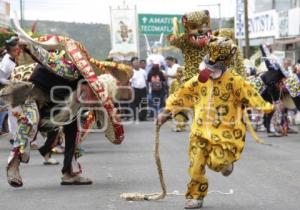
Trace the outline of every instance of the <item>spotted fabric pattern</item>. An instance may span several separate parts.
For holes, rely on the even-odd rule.
[[[294,97],[300,96],[300,81],[297,75],[298,74],[291,73],[293,74],[290,74],[288,78],[287,78],[283,81],[285,86],[288,90],[291,96]]]
[[[262,94],[263,92],[266,88],[266,86],[260,76],[251,76],[247,78],[248,82],[250,82],[254,88],[255,88],[258,93]]]
[[[236,52],[236,47],[231,40],[226,38],[219,37],[217,38],[212,38],[210,43],[209,44],[209,60],[213,62],[217,62],[222,63],[223,66],[229,66],[231,62],[233,54]],[[234,49],[234,53],[233,51]]]
[[[166,109],[172,111],[173,116],[184,108],[190,108],[194,110],[194,117],[191,129],[191,135],[197,135],[202,138],[206,139],[213,144],[226,143],[224,142],[235,144],[235,154],[238,158],[244,146],[244,141],[246,133],[246,128],[242,118],[244,107],[250,107],[267,112],[271,112],[274,106],[264,101],[260,95],[251,84],[236,73],[231,68],[225,72],[221,78],[214,80],[210,79],[205,83],[198,82],[198,76],[194,76],[193,78],[186,82],[173,94],[168,97],[166,104]]]
[[[29,64],[23,65],[16,67],[14,71],[12,72],[10,80],[13,81],[28,81],[33,72],[33,71],[37,65],[37,63],[32,63],[34,64]]]
[[[170,43],[174,46],[178,48],[182,51],[184,59],[184,72],[183,70],[184,80],[186,81],[198,74],[199,69],[199,65],[202,61],[204,57],[208,54],[208,46],[203,47],[201,48],[194,45],[190,42],[187,34],[182,34],[184,35],[180,35],[177,39]]]
[[[183,73],[184,77],[184,81],[186,81],[192,78],[193,76],[198,75],[199,69],[199,65],[202,61],[205,56],[209,53],[209,46],[200,47],[193,45],[190,41],[188,37],[190,35],[186,34],[183,34],[178,36],[175,40],[173,40],[170,44],[178,48],[182,51],[184,59],[184,69]],[[245,77],[245,67],[243,62],[243,58],[239,49],[238,48],[233,58],[230,62],[229,67],[234,69],[235,72],[244,77]]]
[[[212,144],[208,141],[206,139],[200,138],[196,135],[190,135],[189,156],[190,161],[189,170],[189,174],[191,179],[188,185],[188,189],[186,193],[186,199],[203,199],[207,194],[209,185],[208,180],[205,175],[206,171],[206,166],[215,172],[219,172],[225,168],[229,165],[237,160],[234,154],[235,149],[234,145],[227,144],[227,149],[223,149],[223,147],[219,145]]]
[[[230,64],[230,67],[235,68],[235,71],[240,75],[244,77],[246,76],[246,72],[245,74],[246,68],[244,64],[244,59],[241,52],[239,48],[237,48],[237,51],[234,56]],[[223,37],[228,38],[236,42],[234,33],[234,29],[230,28],[221,28],[221,29],[214,30],[212,34],[215,36],[219,37]]]

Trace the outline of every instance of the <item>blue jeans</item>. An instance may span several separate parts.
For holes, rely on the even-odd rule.
[[[155,116],[157,116],[158,112],[159,114],[161,108],[163,108],[164,104],[164,98],[165,100],[164,96],[165,94],[161,91],[152,91],[151,96],[152,106],[155,110]]]
[[[0,131],[3,131],[3,127],[4,121],[6,117],[8,114],[8,112],[6,111],[2,111],[4,112],[0,112]],[[3,101],[0,100],[0,104],[1,106],[5,105]]]

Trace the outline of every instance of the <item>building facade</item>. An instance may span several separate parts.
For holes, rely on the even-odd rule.
[[[289,58],[295,63],[300,57],[300,0],[248,0],[249,28],[250,46],[257,46],[263,43],[272,45],[276,55],[278,55],[282,58]],[[239,39],[241,46],[244,46],[244,0],[236,0],[236,7],[235,24],[236,38]]]

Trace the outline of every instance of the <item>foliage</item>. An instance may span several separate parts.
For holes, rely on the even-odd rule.
[[[93,57],[104,60],[108,55],[111,48],[110,26],[105,24],[96,24],[74,23],[61,22],[49,21],[37,21],[36,31],[37,35],[52,34],[63,35],[68,36],[83,43]],[[146,48],[144,36],[140,34],[139,38],[140,42],[139,50],[140,48],[140,56],[143,60],[147,57],[146,52]],[[180,63],[182,63],[182,56],[180,51],[169,50],[162,53],[165,55],[170,55],[174,56],[179,59]],[[221,27],[233,28],[233,18],[229,19],[222,19]],[[26,31],[30,31],[32,26],[36,21],[24,21],[24,26]],[[212,19],[212,29],[218,28],[218,19]],[[148,36],[150,42],[158,41],[160,37],[154,36]]]
[[[107,56],[111,48],[110,36],[109,27],[108,25],[100,24],[95,24],[73,23],[62,22],[48,21],[37,21],[37,31],[36,33],[41,35],[48,34],[54,34],[66,36],[70,37],[83,43],[83,44],[88,50],[91,55],[96,58],[103,59],[107,58]],[[25,29],[30,29],[34,21],[25,21],[24,25]]]
[[[5,43],[5,40],[7,40],[12,36],[15,34],[9,29],[5,28],[0,28],[0,47],[3,47]]]

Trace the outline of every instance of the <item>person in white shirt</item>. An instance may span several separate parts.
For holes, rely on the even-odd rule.
[[[133,76],[130,80],[131,85],[133,94],[133,101],[131,104],[131,109],[133,110],[134,116],[134,120],[137,120],[137,117],[140,121],[144,121],[146,120],[147,110],[147,105],[146,101],[147,97],[147,87],[146,83],[147,75],[146,71],[140,67],[139,59],[137,57],[133,57],[131,60],[132,65],[134,72]]]
[[[173,80],[176,76],[177,71],[178,67],[181,67],[176,63],[175,62],[175,58],[170,56],[165,59],[165,60],[167,67],[165,77],[166,75],[168,88],[170,87]]]
[[[17,65],[17,61],[16,60],[17,58],[20,54],[20,49],[18,43],[18,38],[14,36],[10,38],[11,39],[5,41],[5,45],[4,48],[5,54],[0,64],[0,82],[1,86],[7,84],[9,80],[11,74]],[[18,108],[19,107],[13,108],[10,107],[8,110],[8,119],[9,131],[13,139],[15,136],[15,132],[17,128],[17,119],[13,116],[13,112],[17,110]]]
[[[140,68],[146,71],[146,68],[147,64],[146,60],[142,59],[141,61],[140,59]]]
[[[1,62],[0,67],[0,83],[2,84],[6,84],[11,74],[16,66],[17,65],[16,60],[20,53],[20,49],[18,45],[18,39],[17,37],[13,37],[11,38],[5,42],[5,54]]]

